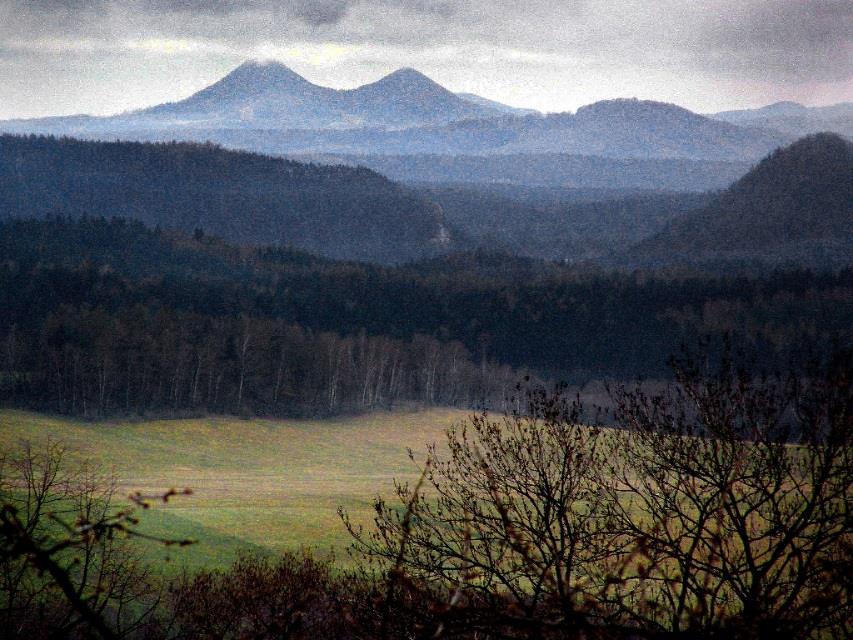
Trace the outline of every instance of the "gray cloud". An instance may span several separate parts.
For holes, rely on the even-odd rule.
[[[236,14],[264,14],[301,20],[310,25],[336,24],[345,15],[351,3],[349,0],[291,0],[287,2],[271,2],[259,0],[143,0],[139,5],[142,10],[149,13],[183,13],[195,16],[224,17],[232,17]]]
[[[727,11],[710,16],[699,32],[699,45],[708,51],[708,67],[719,66],[722,72],[739,72],[774,77],[789,81],[800,81],[812,79],[829,80],[841,80],[853,76],[853,4],[847,0],[778,0],[774,2],[744,3],[728,3],[722,7]]]

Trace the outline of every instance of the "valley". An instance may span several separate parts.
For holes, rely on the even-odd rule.
[[[853,8],[837,2],[588,3],[347,0],[292,1],[100,0],[37,3],[0,1],[0,639],[21,640],[826,640],[852,637],[853,335]]]

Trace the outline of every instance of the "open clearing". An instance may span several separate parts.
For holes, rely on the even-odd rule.
[[[335,510],[345,506],[357,523],[372,524],[371,500],[378,494],[391,497],[394,479],[414,479],[418,471],[406,456],[409,447],[423,460],[427,442],[442,441],[445,428],[469,415],[464,411],[441,409],[413,412],[386,412],[329,421],[251,419],[220,417],[132,422],[116,421],[92,423],[16,411],[0,411],[0,450],[11,450],[23,440],[39,443],[49,438],[66,443],[75,455],[95,461],[117,475],[120,501],[134,491],[161,493],[171,487],[190,487],[194,493],[142,512],[140,530],[151,534],[196,538],[200,543],[177,551],[145,543],[145,554],[152,559],[169,557],[171,567],[219,567],[229,564],[241,548],[273,553],[309,545],[322,555],[332,550],[346,564],[349,538]]]

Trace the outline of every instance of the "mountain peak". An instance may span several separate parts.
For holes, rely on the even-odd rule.
[[[277,88],[287,85],[306,85],[311,83],[307,80],[282,63],[272,60],[259,60],[253,59],[245,62],[233,70],[212,87],[222,83],[235,83],[245,85],[254,84],[259,87],[265,84]]]
[[[413,80],[426,80],[432,82],[426,75],[411,67],[402,67],[384,77],[387,79],[390,78],[395,78]]]
[[[403,67],[385,76],[368,86],[418,87],[439,88],[446,91],[443,87],[424,74],[410,67]]]

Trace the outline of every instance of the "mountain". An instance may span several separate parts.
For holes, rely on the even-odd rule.
[[[632,263],[657,266],[684,263],[737,263],[798,264],[821,267],[853,264],[853,143],[833,134],[826,133],[809,136],[773,153],[704,208],[673,222],[662,232],[639,244],[630,254]]]
[[[499,110],[483,105],[477,105],[462,99],[421,73],[411,68],[403,68],[374,82],[349,91],[341,92],[341,100],[347,112],[353,114],[356,121],[362,125],[401,128],[442,124],[461,120],[496,116],[500,114]]]
[[[781,101],[766,106],[754,109],[733,110],[710,114],[709,117],[730,122],[741,124],[761,120],[765,118],[799,116],[808,113],[809,109],[803,105],[799,103],[791,101]]]
[[[332,258],[393,263],[429,256],[454,246],[451,234],[443,223],[440,208],[368,169],[336,166],[319,166],[220,149],[207,145],[85,142],[71,139],[0,136],[0,217],[98,216],[135,218],[147,224],[192,233],[197,227],[236,243],[288,245]]]
[[[178,125],[192,127],[224,127],[279,126],[317,128],[342,124],[346,115],[337,104],[338,91],[313,84],[287,67],[279,63],[250,61],[243,64],[217,82],[179,102],[160,105],[108,120],[105,125],[124,125],[161,127]]]
[[[359,127],[396,128],[443,124],[464,119],[502,116],[502,110],[464,100],[413,69],[401,69],[373,83],[350,90],[338,90],[313,84],[281,63],[250,61],[239,66],[217,82],[183,100],[105,118],[51,118],[0,123],[0,129],[11,133],[24,132],[102,136],[176,130],[193,132],[202,129],[345,129]]]
[[[264,144],[268,153],[307,153],[316,152],[362,154],[407,155],[431,154],[444,155],[529,154],[555,153],[620,158],[679,158],[724,161],[754,161],[794,139],[779,133],[734,125],[710,119],[674,105],[649,101],[616,100],[596,103],[580,108],[577,113],[519,116],[460,121],[441,126],[416,128],[394,131],[364,130],[337,131],[265,132],[263,141],[220,132],[216,139],[228,145]]]
[[[528,115],[540,115],[539,111],[532,109],[514,107],[470,93],[457,93],[456,95],[462,99],[477,105],[487,107],[496,110],[503,114],[523,116]]]
[[[759,108],[719,112],[708,116],[714,119],[744,126],[752,126],[776,130],[783,133],[799,137],[824,131],[833,132],[853,139],[853,103],[849,102],[823,107],[808,107],[795,102],[786,101],[776,103]]]

